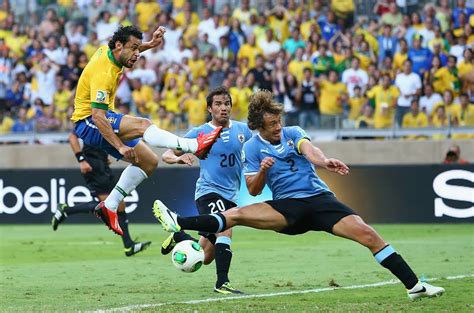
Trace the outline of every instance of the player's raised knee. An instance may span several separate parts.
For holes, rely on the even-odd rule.
[[[146,118],[141,118],[140,124],[140,128],[142,132],[142,137],[143,135],[143,134],[146,130],[147,129],[152,125],[153,125],[152,121],[150,119]]]

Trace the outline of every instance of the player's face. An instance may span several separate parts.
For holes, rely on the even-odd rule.
[[[222,126],[227,126],[229,122],[231,109],[232,108],[231,101],[229,95],[214,95],[213,100],[211,107],[208,108],[209,113],[211,114],[212,120],[215,124]]]
[[[277,114],[265,113],[263,116],[264,125],[262,129],[259,129],[260,135],[265,139],[271,142],[272,143],[276,143],[280,142],[281,138],[282,123],[281,119],[281,115]]]
[[[141,44],[141,40],[133,36],[130,36],[129,39],[125,45],[122,45],[122,49],[120,50],[119,59],[118,61],[124,66],[128,68],[130,68],[134,66],[134,65],[138,60],[140,55],[139,48]]]

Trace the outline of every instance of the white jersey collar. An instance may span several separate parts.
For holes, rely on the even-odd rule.
[[[211,122],[210,120],[207,124],[212,128],[214,129],[217,128],[216,126],[211,123]],[[232,120],[229,120],[229,128],[228,126],[229,130],[232,126]]]

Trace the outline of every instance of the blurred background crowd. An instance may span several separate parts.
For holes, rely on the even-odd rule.
[[[99,0],[0,0],[0,134],[7,133],[69,131],[73,126],[70,121],[77,81],[88,60],[99,46],[105,44],[119,25],[136,24],[144,33],[146,41],[159,24],[167,28],[163,46],[145,52],[135,67],[124,72],[116,96],[116,110],[150,118],[161,128],[174,131],[201,124],[207,120],[205,96],[209,90],[221,85],[227,86],[232,96],[234,119],[246,121],[249,96],[257,89],[272,90],[277,101],[284,106],[286,124],[312,129],[357,128],[404,128],[462,126],[474,126],[474,33],[474,1],[346,0],[215,0],[199,1],[171,0],[167,1]],[[454,134],[454,138],[474,138],[472,134]]]

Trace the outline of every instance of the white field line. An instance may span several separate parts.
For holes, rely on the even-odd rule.
[[[169,302],[150,304],[140,304],[102,310],[90,311],[92,313],[124,312],[126,312],[141,309],[159,307],[176,304],[196,304],[213,302],[233,300],[274,297],[298,294],[317,293],[329,291],[349,289],[358,289],[378,287],[388,285],[399,284],[399,280],[389,280],[389,281],[367,284],[338,287],[329,287],[323,288],[302,290],[281,292],[262,294],[231,296],[227,296],[203,299],[183,301]],[[449,276],[442,278],[434,278],[426,279],[426,281],[434,281],[442,279],[454,280],[474,277],[474,274],[466,274],[464,275]]]

